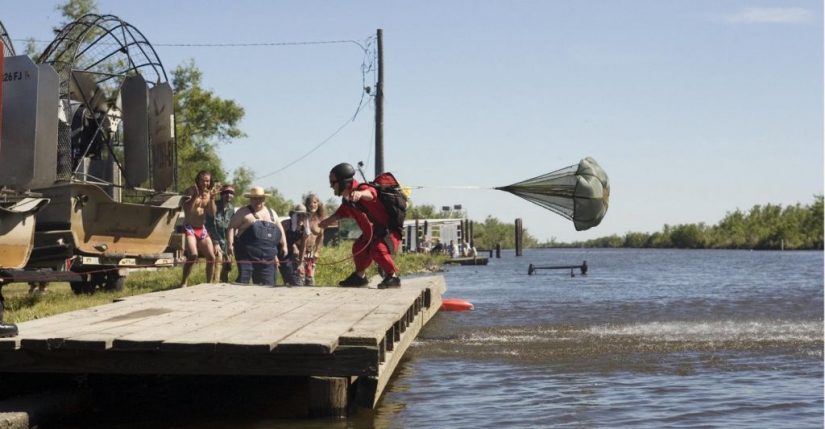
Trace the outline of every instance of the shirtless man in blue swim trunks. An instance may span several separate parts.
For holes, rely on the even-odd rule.
[[[201,171],[196,176],[195,185],[185,190],[184,195],[190,198],[183,204],[184,216],[185,248],[186,260],[183,267],[183,275],[180,287],[186,287],[188,283],[188,278],[191,273],[192,266],[198,259],[201,254],[206,260],[206,279],[212,279],[215,263],[215,253],[213,245],[205,226],[205,222],[207,213],[214,217],[216,213],[215,190],[211,178],[211,174],[207,171]]]

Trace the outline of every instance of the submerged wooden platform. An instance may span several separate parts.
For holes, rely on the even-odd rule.
[[[20,336],[0,340],[0,373],[75,373],[240,375],[330,377],[345,378],[347,389],[355,389],[358,405],[370,407],[375,405],[401,357],[421,329],[439,309],[446,286],[441,275],[405,279],[400,289],[317,287],[267,287],[209,284],[130,297],[111,304],[62,314],[19,324]]]
[[[449,259],[444,263],[448,264],[471,265],[488,265],[488,257],[478,256],[476,257],[463,257]]]

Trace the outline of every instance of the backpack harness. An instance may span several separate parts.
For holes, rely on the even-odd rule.
[[[372,182],[364,183],[358,185],[358,189],[361,190],[371,187],[376,189],[378,198],[388,215],[388,225],[383,225],[377,222],[366,208],[359,202],[345,202],[357,208],[365,214],[374,226],[374,231],[373,238],[382,238],[387,245],[391,253],[395,253],[394,245],[389,236],[389,232],[396,232],[401,236],[403,233],[403,225],[406,215],[408,201],[406,195],[402,192],[400,184],[391,173],[387,172],[378,175]]]

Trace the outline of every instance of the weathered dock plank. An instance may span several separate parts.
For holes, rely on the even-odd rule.
[[[129,323],[109,327],[93,332],[72,334],[66,337],[60,348],[71,350],[106,350],[112,347],[113,341],[127,335],[144,330],[175,323],[180,319],[188,317],[192,315],[192,311],[177,310],[149,317],[134,320]]]
[[[157,325],[119,336],[113,340],[111,348],[115,350],[159,350],[161,344],[169,338],[190,332],[205,327],[217,326],[227,320],[242,314],[249,309],[250,303],[241,301],[232,301],[218,304],[210,303],[193,303],[194,311],[190,315],[171,322]]]
[[[217,344],[217,350],[229,352],[271,352],[281,340],[291,335],[324,315],[336,309],[341,304],[334,302],[323,302],[308,306],[304,306],[281,315],[277,319],[272,319],[267,323],[251,326],[246,330],[237,333],[230,338],[226,338]]]
[[[355,302],[346,302],[304,326],[299,330],[279,341],[273,351],[279,353],[330,353],[337,348],[340,336],[348,331],[356,323],[376,308],[379,304],[369,303],[363,304]]]
[[[109,321],[115,324],[121,323],[121,318],[128,318],[130,314],[142,311],[147,307],[140,304],[127,304],[102,306],[70,312],[22,323],[17,326],[25,332],[25,336],[0,339],[0,350],[10,350],[19,348],[24,338],[36,348],[40,346],[37,340],[46,340],[50,338],[59,338],[70,333],[78,332],[90,327],[96,327]]]
[[[171,350],[196,352],[215,351],[218,343],[232,339],[235,335],[239,335],[253,327],[263,324],[276,323],[275,319],[290,311],[294,311],[307,304],[298,300],[285,303],[274,308],[270,305],[263,303],[251,307],[247,310],[216,325],[212,324],[182,333],[177,336],[171,336],[164,340],[160,346],[161,350]]]

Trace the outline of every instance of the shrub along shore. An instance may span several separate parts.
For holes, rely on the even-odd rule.
[[[116,292],[99,291],[91,295],[75,295],[67,283],[50,283],[45,294],[28,294],[28,284],[11,284],[3,287],[6,308],[3,321],[17,323],[61,313],[109,303],[117,298],[177,288],[181,278],[181,267],[151,271],[138,271],[130,273],[123,290]],[[347,243],[340,246],[323,248],[319,259],[316,276],[316,285],[335,285],[354,270],[354,265],[351,259],[351,246]],[[423,254],[400,254],[394,257],[402,276],[415,273],[439,271],[447,256]],[[194,267],[190,282],[191,286],[205,282],[204,266],[202,262]],[[229,279],[234,279],[237,273],[234,266]],[[368,275],[378,274],[374,265]],[[284,283],[279,275],[278,284]]]
[[[630,232],[624,235],[613,235],[589,240],[570,243],[557,243],[553,241],[540,244],[539,247],[640,248],[722,249],[795,250],[823,250],[823,195],[815,195],[813,204],[807,205],[800,204],[785,206],[771,204],[754,206],[747,213],[739,210],[728,213],[717,225],[695,224],[665,225],[661,231],[652,233]]]

